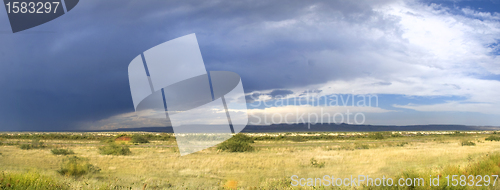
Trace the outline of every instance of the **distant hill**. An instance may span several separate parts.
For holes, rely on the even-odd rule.
[[[300,123],[298,124],[283,124],[261,125],[247,125],[242,132],[245,133],[258,133],[281,132],[355,132],[386,131],[463,131],[486,130],[500,130],[500,127],[490,126],[478,126],[456,125],[440,125],[436,124],[428,125],[409,125],[405,126],[387,125],[354,125],[342,123],[343,124],[320,124],[310,125],[307,123]],[[173,133],[173,127],[145,127],[143,128],[121,128],[107,131],[133,131],[156,132],[160,132]]]

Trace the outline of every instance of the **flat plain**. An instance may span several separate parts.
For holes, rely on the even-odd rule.
[[[325,175],[340,177],[346,177],[362,175],[379,178],[400,176],[410,172],[422,174],[439,175],[449,167],[466,168],[500,152],[500,141],[484,140],[497,134],[493,131],[479,131],[459,132],[451,131],[417,132],[385,132],[375,133],[371,132],[319,133],[258,133],[244,134],[255,139],[251,145],[255,150],[248,152],[229,152],[219,150],[215,147],[181,157],[178,151],[174,137],[168,134],[133,132],[107,133],[55,133],[0,133],[0,172],[0,189],[16,188],[16,183],[12,182],[6,187],[5,176],[15,176],[30,175],[41,176],[63,185],[69,189],[319,189],[336,189],[340,187],[328,187],[292,186],[291,176],[296,175],[300,178],[321,178]],[[131,155],[101,155],[98,148],[106,145],[104,140],[109,139],[113,140],[120,136],[132,136],[136,134],[149,138],[149,143],[132,143],[126,140],[116,143],[129,147]],[[85,159],[101,171],[78,176],[61,175],[58,171],[62,168],[63,160],[70,156],[77,156]],[[21,149],[21,144],[30,144],[35,137],[43,144],[43,148]],[[74,155],[55,155],[50,151],[55,148],[72,150]],[[496,189],[496,185],[482,188]],[[464,142],[471,142],[475,145],[464,145]],[[93,138],[72,138],[84,136]],[[164,136],[171,138],[150,138]],[[343,187],[340,189],[350,189],[353,187]]]

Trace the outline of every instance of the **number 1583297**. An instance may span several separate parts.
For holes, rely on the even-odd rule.
[[[8,6],[7,7],[7,12],[10,13],[56,13],[57,7],[59,6],[60,2],[44,2],[46,3],[40,2],[10,2],[4,5]]]

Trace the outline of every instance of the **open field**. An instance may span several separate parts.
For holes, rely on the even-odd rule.
[[[182,157],[181,158],[176,147],[175,139],[164,134],[150,133],[82,133],[63,134],[67,136],[48,135],[41,133],[0,133],[0,154],[0,170],[6,175],[39,175],[74,189],[143,189],[146,183],[146,189],[222,189],[236,187],[240,189],[284,189],[293,188],[290,184],[292,175],[308,178],[320,178],[325,175],[340,177],[349,177],[353,175],[367,175],[375,177],[399,176],[406,171],[439,174],[449,166],[465,168],[493,154],[500,152],[500,141],[485,141],[494,131],[479,131],[475,132],[421,132],[347,133],[327,133],[247,134],[256,141],[250,145],[256,150],[249,152],[223,152],[214,147]],[[57,172],[61,167],[65,155],[55,155],[50,152],[54,148],[70,149],[79,157],[86,158],[90,164],[100,169],[100,172],[74,177],[64,176]],[[114,138],[120,134],[130,135],[139,134],[149,138],[150,143],[129,143],[131,154],[123,156],[99,154],[99,148],[105,145],[104,140]],[[29,144],[36,136],[45,147],[26,150],[20,148],[21,144]],[[73,135],[89,136],[85,139],[69,138]],[[473,142],[475,146],[462,146],[462,142]],[[317,163],[312,165],[313,160]]]

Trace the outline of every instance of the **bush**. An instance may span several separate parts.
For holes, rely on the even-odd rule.
[[[374,133],[370,135],[369,134],[369,138],[376,139],[374,140],[379,140],[384,139],[384,135],[383,137],[382,133],[376,132],[378,133]]]
[[[463,146],[475,146],[476,144],[474,142],[470,141],[462,141],[461,144]]]
[[[495,141],[500,141],[500,137],[498,136],[494,136],[492,135],[488,137],[484,140]]]
[[[254,149],[249,143],[245,142],[230,140],[228,140],[224,142],[219,144],[217,147],[218,150],[230,152],[249,152],[254,150]]]
[[[62,175],[68,176],[79,177],[86,174],[91,174],[100,172],[99,168],[94,166],[88,162],[88,159],[75,156],[70,156],[72,157],[68,157],[64,158],[60,170],[56,171]]]
[[[0,189],[33,189],[56,190],[60,190],[69,189],[69,186],[62,182],[54,180],[53,178],[46,176],[41,176],[40,174],[32,172],[26,173],[11,173],[3,172],[0,176]]]
[[[134,143],[149,143],[149,141],[143,136],[138,134],[134,134],[131,139],[131,142]]]
[[[241,133],[239,133],[235,135],[231,138],[229,140],[240,142],[253,143],[254,143],[254,142],[253,138]]]
[[[249,152],[254,150],[254,148],[249,144],[254,142],[253,138],[243,134],[240,133],[235,135],[229,139],[218,145],[217,148],[218,150],[230,152]]]
[[[311,158],[310,162],[311,166],[318,168],[323,168],[325,166],[325,162],[318,162],[316,159],[312,158]]]
[[[119,145],[115,143],[108,143],[107,145],[100,147],[99,148],[99,153],[105,155],[130,155],[131,153],[129,146],[125,145]]]
[[[71,150],[67,149],[58,149],[56,148],[51,150],[52,154],[57,155],[66,155],[73,154],[75,153]]]
[[[32,146],[29,144],[21,144],[20,147],[20,149],[27,150],[32,149]]]

